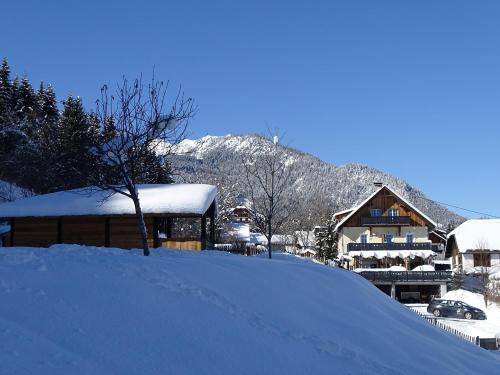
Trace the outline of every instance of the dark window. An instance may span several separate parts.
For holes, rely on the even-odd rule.
[[[362,234],[360,237],[360,243],[366,244],[367,242],[368,244],[368,238],[367,234]]]
[[[491,260],[490,253],[477,253],[479,254],[474,254],[474,267],[490,267],[491,265]]]
[[[370,209],[370,213],[371,217],[379,217],[383,214],[382,213],[381,209],[376,208],[374,209]]]
[[[384,234],[384,243],[392,243],[393,235],[390,233],[386,233],[388,234]]]
[[[392,217],[397,216],[399,216],[399,212],[398,209],[394,208],[390,208],[388,211],[388,216]]]
[[[407,233],[406,236],[406,242],[409,243],[413,243],[414,241],[414,234],[412,233]]]

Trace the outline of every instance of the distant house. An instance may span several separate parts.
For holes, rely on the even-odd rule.
[[[451,259],[452,267],[458,267],[466,271],[472,270],[477,267],[487,267],[500,266],[500,219],[480,219],[478,220],[467,220],[448,234],[447,239],[445,256]]]
[[[344,260],[347,267],[355,270],[370,280],[377,286],[391,296],[403,301],[406,297],[410,296],[414,299],[428,300],[431,296],[441,294],[446,291],[446,282],[450,280],[451,274],[437,271],[433,273],[421,273],[422,265],[430,265],[438,254],[432,249],[437,249],[437,244],[433,244],[429,235],[438,226],[433,220],[393,190],[387,186],[381,186],[361,203],[355,207],[335,213],[334,218],[338,221],[335,230],[338,235],[338,246],[339,258]],[[415,269],[420,271],[411,271]]]
[[[115,194],[109,197],[109,192],[98,191],[86,189],[76,189],[31,197],[0,205],[0,217],[10,223],[10,246],[30,246],[43,247],[61,243],[127,248],[141,248],[141,242],[133,203],[131,199],[120,194]],[[216,200],[217,190],[215,186],[199,184],[172,184],[170,185],[138,185],[139,196],[148,234],[148,239],[150,247],[164,247],[178,249],[202,250],[214,242],[215,230]]]

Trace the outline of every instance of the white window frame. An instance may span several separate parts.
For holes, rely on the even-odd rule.
[[[396,208],[389,208],[388,212],[388,216],[391,217],[398,217],[399,215],[399,210]]]
[[[367,234],[361,234],[359,240],[360,243],[364,243],[369,243],[369,238]],[[364,242],[363,241],[363,237],[367,240]]]

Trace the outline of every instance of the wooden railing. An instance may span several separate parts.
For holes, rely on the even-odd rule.
[[[410,225],[410,217],[408,216],[377,216],[373,217],[362,217],[362,225]]]
[[[431,242],[423,242],[401,243],[396,242],[380,243],[354,243],[348,243],[347,247],[348,251],[355,251],[372,250],[370,251],[385,250],[432,250]]]
[[[452,280],[452,271],[362,271],[358,273],[368,280],[372,282],[408,282],[431,281],[448,282]]]

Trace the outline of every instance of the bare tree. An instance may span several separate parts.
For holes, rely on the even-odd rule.
[[[102,129],[102,139],[93,149],[97,165],[92,169],[90,179],[97,189],[109,192],[108,198],[114,194],[121,194],[133,200],[144,255],[149,256],[147,232],[141,207],[137,184],[157,182],[148,160],[157,157],[161,163],[160,168],[168,168],[168,156],[172,154],[174,146],[184,139],[188,122],[194,115],[196,109],[191,98],[185,98],[183,93],[179,88],[170,105],[166,105],[168,85],[153,78],[149,84],[143,84],[141,77],[131,82],[125,79],[118,85],[114,95],[110,95],[106,84],[101,91],[101,100],[97,100],[96,120]]]
[[[290,216],[293,209],[293,200],[289,194],[289,190],[292,179],[293,162],[289,159],[287,149],[278,143],[278,136],[274,136],[272,141],[265,137],[258,138],[257,144],[255,144],[253,152],[244,163],[246,183],[249,191],[254,213],[253,218],[255,226],[264,234],[268,242],[268,257],[272,258],[272,238],[273,234],[278,233]]]
[[[475,250],[473,255],[474,259],[474,266],[475,272],[479,277],[480,286],[484,297],[485,306],[488,306],[489,299],[491,286],[491,282],[489,273],[490,263],[491,262],[490,257],[489,248],[488,244],[486,240],[481,239],[481,240],[476,241]]]

